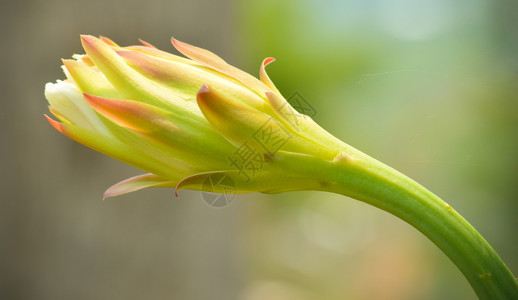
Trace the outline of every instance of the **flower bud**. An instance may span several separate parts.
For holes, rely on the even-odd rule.
[[[282,96],[266,73],[265,67],[275,59],[268,58],[260,66],[260,80],[228,64],[213,53],[173,39],[171,44],[188,58],[183,58],[157,49],[145,42],[140,46],[121,47],[106,37],[81,36],[85,53],[62,61],[67,80],[47,84],[45,90],[51,112],[60,122],[48,118],[50,123],[63,134],[89,147],[144,170],[150,173],[131,178],[113,186],[106,191],[105,197],[118,195],[147,187],[167,187],[203,189],[203,181],[212,176],[231,176],[236,184],[236,192],[241,193],[258,191],[271,192],[312,188],[317,189],[320,184],[316,179],[298,176],[279,169],[274,158],[292,153],[320,157],[330,161],[339,153],[332,147],[339,142],[324,131],[309,118],[296,112]]]

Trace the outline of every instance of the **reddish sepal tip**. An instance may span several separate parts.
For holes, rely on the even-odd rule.
[[[276,59],[272,57],[269,57],[265,58],[263,62],[264,66],[266,66],[275,61]]]
[[[210,91],[210,89],[208,85],[206,84],[205,84],[199,89],[198,94],[200,94],[209,93]]]
[[[149,43],[139,38],[140,39],[138,39],[140,43],[147,47],[148,47],[152,48],[157,49],[156,47]]]
[[[47,115],[46,114],[44,115],[49,123],[57,130],[62,133],[64,133],[60,122],[54,120]]]

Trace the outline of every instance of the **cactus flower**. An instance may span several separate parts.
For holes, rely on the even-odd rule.
[[[285,152],[319,156],[330,160],[341,152],[328,146],[339,142],[324,131],[308,117],[300,114],[285,100],[268,77],[264,67],[275,60],[267,57],[260,66],[260,80],[228,64],[213,53],[173,39],[174,47],[190,59],[163,52],[143,41],[144,46],[121,47],[105,37],[82,36],[82,43],[86,54],[63,60],[63,67],[67,80],[47,84],[45,92],[52,113],[60,122],[47,117],[49,121],[57,130],[80,143],[148,172],[117,184],[106,190],[105,197],[118,195],[147,187],[168,187],[202,189],[204,179],[213,175],[230,175],[236,185],[236,192],[269,192],[319,188],[319,180],[276,171],[272,157]]]
[[[109,39],[103,37],[81,36],[85,53],[62,61],[66,80],[47,84],[45,89],[50,111],[59,121],[46,117],[58,131],[80,143],[150,173],[130,178],[112,186],[105,193],[105,197],[115,196],[148,187],[165,187],[207,190],[206,180],[212,178],[231,178],[235,185],[233,193],[259,192],[271,193],[298,190],[319,190],[342,194],[360,200],[389,212],[409,223],[424,234],[449,256],[468,280],[480,299],[518,299],[518,286],[514,276],[482,236],[448,204],[419,184],[404,175],[344,143],[321,128],[310,118],[293,109],[268,77],[265,67],[274,60],[267,57],[261,64],[258,79],[230,65],[209,51],[172,39],[172,44],[185,58],[161,51],[146,42],[141,46],[121,47]],[[225,185],[211,186],[211,191],[225,193]]]

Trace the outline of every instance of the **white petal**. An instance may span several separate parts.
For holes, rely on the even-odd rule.
[[[73,84],[63,81],[58,80],[56,83],[47,83],[45,87],[45,96],[51,106],[55,109],[71,122],[76,125],[102,134],[108,136],[112,136],[109,131],[96,114],[94,110],[89,106],[80,90]]]

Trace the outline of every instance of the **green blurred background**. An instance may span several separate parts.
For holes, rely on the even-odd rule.
[[[170,36],[212,50],[227,61],[257,76],[260,60],[269,55],[278,60],[268,68],[270,76],[287,98],[297,91],[316,109],[315,120],[341,139],[414,178],[447,201],[480,231],[517,275],[518,269],[518,2],[511,0],[475,0],[259,1],[100,1],[35,0],[31,1],[2,1],[0,10],[2,107],[0,111],[1,144],[0,257],[0,299],[385,299],[475,299],[475,294],[453,264],[430,242],[410,226],[392,216],[360,202],[332,194],[307,192],[267,195],[238,195],[229,206],[217,209],[205,204],[199,192],[183,191],[177,199],[171,190],[145,190],[101,202],[101,197],[106,186],[141,172],[86,148],[58,134],[42,117],[47,110],[43,92],[44,84],[63,77],[59,60],[82,52],[78,34],[106,35],[122,45],[135,44],[140,37],[164,50],[174,51],[169,42]]]

